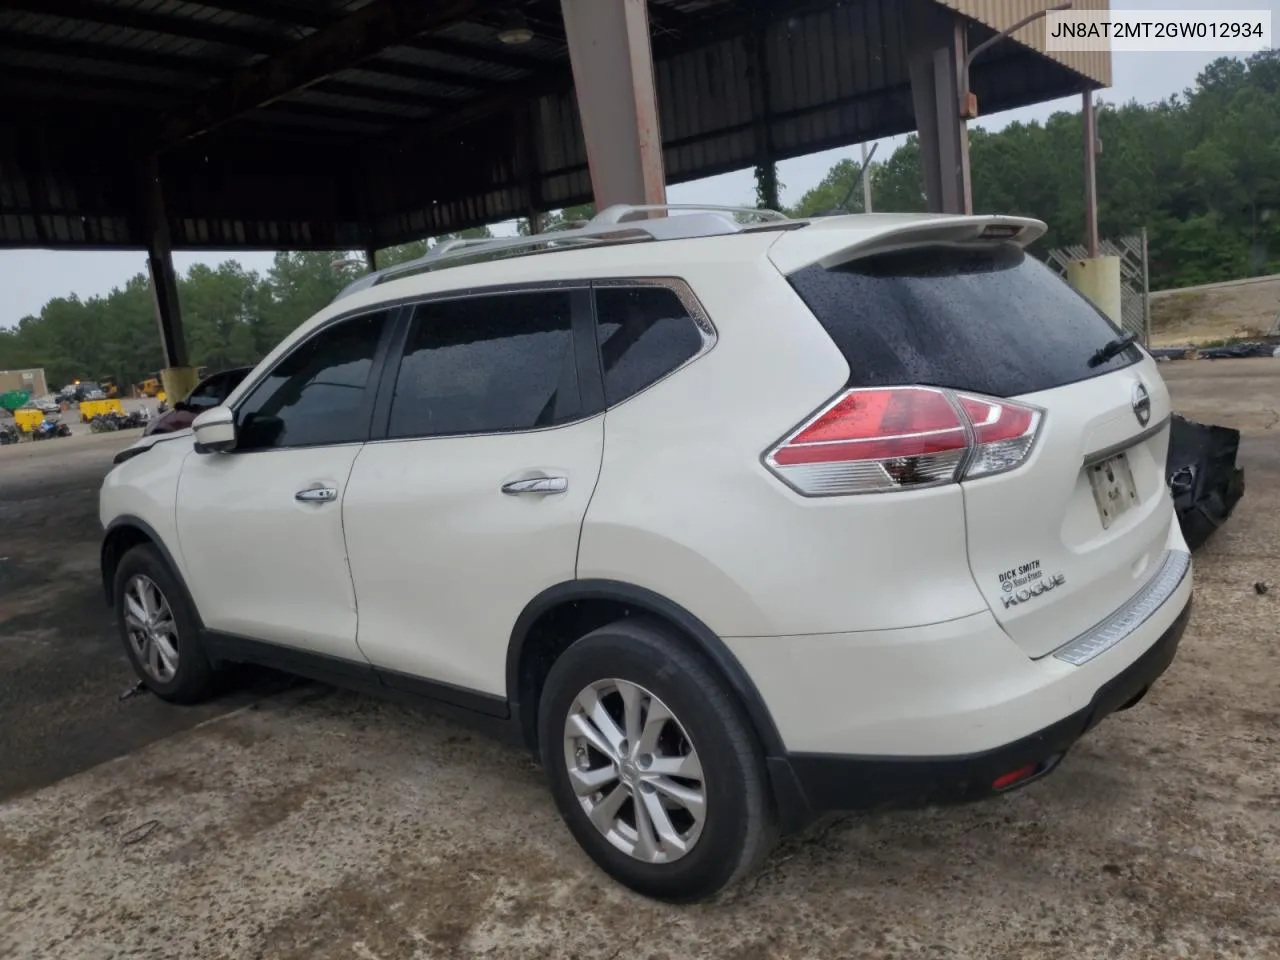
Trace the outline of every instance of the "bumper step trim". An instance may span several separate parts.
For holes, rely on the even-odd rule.
[[[1180,586],[1190,569],[1191,563],[1190,554],[1183,551],[1166,550],[1154,573],[1134,595],[1131,599],[1101,622],[1051,653],[1056,659],[1078,666],[1085,664],[1121,642],[1150,618]]]

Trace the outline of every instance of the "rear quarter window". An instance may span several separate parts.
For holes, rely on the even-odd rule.
[[[1087,300],[1015,244],[979,248],[925,247],[873,256],[830,268],[815,264],[788,277],[791,284],[840,349],[851,369],[850,387],[865,387],[919,384],[963,389],[998,397],[1012,397],[1080,381],[1128,367],[1142,357],[1136,345],[1105,362],[1090,365],[1095,352],[1123,334]]]
[[[643,286],[601,286],[596,288],[597,337],[607,406],[613,407],[643,391],[693,358],[703,349],[705,341],[699,325],[673,288],[651,284]]]

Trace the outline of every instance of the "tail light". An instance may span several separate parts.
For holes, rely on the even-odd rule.
[[[1042,418],[1041,410],[1024,404],[936,388],[911,386],[873,389],[854,389],[843,393],[765,455],[765,464],[778,476],[806,497],[920,488],[1001,473],[1015,468],[1025,461],[1034,444]]]

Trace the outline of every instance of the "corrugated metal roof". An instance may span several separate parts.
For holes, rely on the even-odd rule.
[[[1013,39],[1046,57],[1070,68],[1100,86],[1109,87],[1113,81],[1110,51],[1047,51],[1046,23],[1043,19],[1017,32]],[[947,6],[997,31],[1006,29],[1024,18],[1049,6],[1048,0],[937,0]],[[1110,0],[1073,0],[1072,11],[1106,11],[1110,9]]]
[[[166,152],[161,165],[178,246],[388,244],[588,200],[590,181],[557,0],[438,0],[463,16],[296,86]],[[284,53],[317,31],[346,30],[346,18],[375,0],[7,0],[0,12],[0,84],[17,94],[0,101],[0,244],[140,245],[136,188],[143,155],[165,124],[192,114],[199,98],[239,71]],[[909,130],[914,126],[905,55],[904,5],[894,0],[775,0],[757,7],[732,0],[649,0],[656,82],[668,180],[677,182]],[[1019,42],[996,47],[975,66],[973,84],[986,112],[1074,93],[1080,76],[1109,78],[1109,63],[1040,55],[1021,33]],[[1012,22],[1040,0],[937,0],[972,18],[971,44]],[[537,32],[528,44],[509,46],[496,39],[504,8],[520,4]],[[1106,0],[1077,0],[1076,7],[1106,8]]]

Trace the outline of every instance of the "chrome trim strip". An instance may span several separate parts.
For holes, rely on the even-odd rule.
[[[1168,415],[1158,423],[1148,427],[1138,434],[1126,440],[1088,454],[1084,457],[1083,466],[1088,467],[1104,461],[1137,445],[1157,435],[1170,424],[1172,415]]]
[[[1059,660],[1078,666],[1088,662],[1119,643],[1149,619],[1175,592],[1188,574],[1191,566],[1190,554],[1183,551],[1166,550],[1154,573],[1127,602],[1097,625],[1055,650],[1052,655]]]

